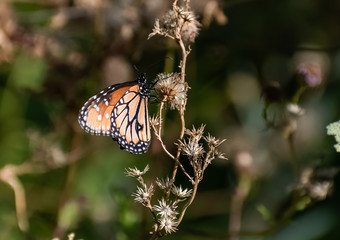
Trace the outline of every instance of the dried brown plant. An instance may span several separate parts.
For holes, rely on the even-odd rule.
[[[225,159],[224,155],[216,148],[225,141],[217,139],[209,134],[204,137],[204,132],[205,124],[197,129],[193,126],[192,129],[187,129],[185,119],[186,105],[188,100],[187,93],[189,86],[186,80],[186,69],[187,59],[191,49],[190,44],[194,43],[195,39],[198,35],[200,24],[196,19],[194,12],[190,9],[188,0],[181,5],[175,0],[171,8],[161,19],[156,19],[152,33],[149,34],[149,38],[158,35],[175,40],[179,46],[181,50],[180,72],[170,73],[162,73],[158,75],[155,81],[154,91],[156,96],[160,102],[158,112],[150,120],[151,125],[155,135],[159,141],[163,150],[174,162],[174,164],[171,177],[161,178],[157,178],[155,184],[147,185],[142,176],[147,172],[148,166],[142,172],[135,168],[126,170],[126,175],[136,177],[140,185],[137,190],[133,195],[135,201],[148,208],[153,217],[154,226],[149,239],[156,239],[171,233],[176,232],[188,208],[193,202],[196,196],[199,183],[203,180],[204,173],[209,164],[216,158],[220,158]],[[171,153],[165,142],[164,135],[164,127],[166,119],[164,112],[166,107],[178,111],[181,124],[179,137],[176,143],[177,149],[175,153]],[[178,168],[184,173],[192,187],[191,189],[184,188],[175,184]],[[182,155],[187,157],[191,167],[191,170],[185,168],[179,159]],[[162,192],[161,196],[154,200],[154,193],[157,189]]]

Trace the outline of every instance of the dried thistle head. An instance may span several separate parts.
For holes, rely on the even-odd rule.
[[[176,220],[176,215],[177,217],[178,213],[176,210],[177,206],[174,202],[168,201],[167,201],[163,198],[160,200],[158,200],[158,205],[153,206],[153,209],[158,213],[156,214],[160,217],[158,221],[159,221],[159,226],[160,230],[164,229],[166,233],[170,233],[174,232],[178,229],[176,228],[178,224]]]
[[[135,167],[133,168],[129,168],[125,170],[125,174],[128,176],[135,177],[139,177],[145,174],[149,169],[149,165],[146,165],[146,166],[143,171],[141,171]]]
[[[215,148],[217,147],[227,139],[219,140],[221,139],[216,139],[216,137],[210,135],[212,134],[208,133],[209,134],[205,137],[204,138],[210,148]]]
[[[164,190],[170,189],[172,187],[173,183],[172,179],[169,179],[169,177],[164,178],[166,179],[161,179],[157,178],[156,181],[157,186],[161,189]]]
[[[179,13],[183,22],[182,25],[181,31],[180,33],[184,42],[189,42],[193,43],[198,35],[199,28],[200,24],[196,19],[196,18],[193,12],[191,11],[184,11],[183,9],[179,8],[177,10]]]
[[[154,90],[157,97],[161,101],[163,101],[169,104],[171,109],[176,109],[179,111],[185,110],[185,106],[187,101],[187,94],[188,86],[186,82],[182,83],[179,73],[166,74],[160,73],[162,74],[158,74],[155,81],[157,82],[155,86],[154,85]]]
[[[209,152],[212,152],[214,156],[214,157],[222,159],[227,159],[224,155],[224,153],[223,153],[218,150],[218,146],[223,143],[227,139],[221,139],[223,140],[218,139],[215,137],[210,135],[210,133],[207,133],[209,134],[205,137],[203,137],[206,142],[207,142],[209,150]]]
[[[185,129],[185,134],[189,136],[190,139],[193,139],[198,142],[203,136],[204,132],[205,126],[203,123],[197,130],[194,125],[193,127],[192,125],[192,130],[188,129]]]
[[[178,187],[174,185],[173,185],[171,189],[171,191],[176,197],[181,198],[186,198],[190,197],[192,193],[192,189],[189,190],[185,188],[184,190],[181,185]]]
[[[316,168],[308,168],[303,171],[301,175],[300,182],[294,189],[299,191],[299,194],[306,195],[315,200],[322,200],[326,198],[332,191],[334,183],[334,177],[339,171],[339,169],[333,168],[328,169]]]
[[[176,226],[177,226],[178,223],[175,221],[174,220],[174,219],[162,217],[159,221],[160,223],[160,227],[161,231],[163,228],[167,234],[169,234],[177,231],[178,230]]]
[[[174,6],[173,10],[169,10],[161,19],[156,19],[152,34],[150,32],[148,39],[157,34],[179,40],[180,38],[185,42],[194,42],[198,34],[200,23],[196,19],[195,14],[191,11],[185,11],[182,7]]]
[[[178,213],[179,212],[176,212],[177,205],[176,204],[171,202],[172,201],[167,202],[163,197],[160,201],[159,199],[158,202],[159,204],[154,206],[153,209],[156,211],[158,215],[162,216],[171,217],[175,218]]]
[[[216,158],[226,159],[224,153],[220,152],[217,147],[226,140],[220,140],[213,137],[209,134],[205,137],[203,137],[205,125],[201,125],[201,127],[197,129],[194,127],[190,130],[186,129],[185,133],[188,137],[181,140],[177,144],[182,154],[187,155],[190,163],[193,168],[195,175],[199,177],[200,180],[202,180],[204,171],[211,162],[213,160]],[[204,145],[200,142],[202,138],[207,142],[207,148],[204,148]]]
[[[184,139],[183,141],[179,141],[179,143],[178,145],[183,154],[188,156],[190,160],[196,161],[202,158],[205,151],[202,144],[201,144],[197,141],[194,139],[189,138],[188,142]]]
[[[160,121],[158,113],[157,115],[152,115],[154,116],[150,117],[149,121],[150,119],[150,125],[154,128],[160,124]]]
[[[142,187],[137,186],[137,191],[131,195],[133,196],[135,201],[142,204],[144,206],[148,206],[154,193],[154,187],[151,183],[150,187],[147,187],[146,183],[145,185],[144,183]]]
[[[204,147],[203,149],[203,144],[199,143],[199,142],[203,136],[205,125],[201,125],[201,127],[197,129],[193,126],[192,130],[186,129],[185,130],[185,134],[188,135],[188,140],[183,139],[182,141],[179,141],[178,145],[183,154],[188,156],[189,158],[190,159],[194,161],[198,160],[202,158],[205,152]]]

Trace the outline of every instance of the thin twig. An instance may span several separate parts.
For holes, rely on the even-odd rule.
[[[191,183],[194,184],[194,181],[192,177],[188,174],[183,166],[180,162],[181,161],[177,161],[175,162],[179,164],[178,165],[181,169],[183,173],[187,176]]]
[[[154,227],[154,231],[151,236],[149,240],[157,239],[161,236],[159,228],[159,223],[158,218],[155,212],[154,212],[151,204],[149,200],[146,206],[150,211],[153,216],[154,222],[155,222]]]
[[[0,179],[4,182],[8,184],[13,189],[15,197],[15,202],[17,218],[19,228],[23,231],[27,231],[29,226],[28,221],[26,207],[26,203],[25,190],[23,186],[19,180],[16,173],[16,166],[8,165],[7,164],[0,172]]]
[[[15,198],[15,202],[17,218],[19,228],[23,231],[27,231],[29,226],[26,207],[26,201],[25,190],[18,177],[19,175],[31,173],[38,173],[45,172],[40,168],[35,166],[30,162],[26,162],[19,165],[5,165],[0,171],[0,180],[8,184],[13,190]]]
[[[164,106],[164,101],[161,101],[160,105],[159,114],[159,123],[158,136],[161,136],[162,132],[162,125],[163,123],[162,114]]]
[[[175,162],[175,163],[172,176],[172,181],[174,181],[177,173],[179,163],[179,159],[181,151],[180,148],[178,148],[176,157]],[[185,124],[184,111],[182,111],[180,112],[181,124],[181,133],[179,139],[180,140],[182,140],[184,136],[185,130]],[[183,172],[189,177],[190,181],[192,181],[192,179],[186,172],[182,165],[180,165]]]
[[[196,178],[196,179],[193,185],[193,190],[192,194],[190,198],[183,208],[181,213],[179,217],[177,223],[177,227],[180,224],[184,216],[187,209],[192,203],[195,198],[197,192],[199,181],[197,177]]]
[[[190,51],[187,51],[185,47],[184,43],[181,37],[179,37],[178,42],[181,48],[182,52],[182,60],[180,65],[181,71],[181,80],[183,84],[185,81],[185,75],[186,65],[187,57]]]
[[[177,5],[178,0],[174,0],[173,5],[173,7],[174,9]]]
[[[161,102],[159,112],[159,127],[157,132],[154,126],[153,128],[155,133],[157,137],[160,142],[163,149],[170,158],[175,159],[175,158],[167,149],[162,139],[162,125],[163,121],[162,118],[162,114],[164,106],[164,102],[162,100]]]
[[[229,239],[232,240],[238,240],[241,227],[241,221],[243,205],[244,201],[246,198],[249,192],[250,186],[250,180],[245,177],[241,177],[241,180],[239,184],[236,189],[236,190],[231,199],[230,211],[229,222],[229,232],[230,236]]]

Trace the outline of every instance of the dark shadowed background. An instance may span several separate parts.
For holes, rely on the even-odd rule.
[[[340,239],[339,177],[337,173],[340,155],[334,150],[335,139],[326,134],[326,125],[340,119],[340,1],[328,0],[246,0],[204,1],[192,0],[191,6],[202,26],[188,59],[186,79],[190,87],[186,115],[187,128],[206,124],[206,131],[219,138],[228,139],[219,147],[230,160],[216,160],[207,170],[194,203],[189,209],[178,231],[164,239],[239,239],[246,240],[273,239],[277,240]],[[161,17],[169,8],[168,1],[154,0],[137,1],[89,0],[6,0],[0,2],[0,180],[0,239],[67,239],[68,233],[75,233],[75,239],[139,239],[152,228],[150,213],[134,202],[131,196],[136,187],[135,180],[124,175],[125,168],[137,166],[142,169],[149,163],[148,182],[160,177],[170,176],[173,162],[162,152],[158,141],[153,137],[148,154],[133,155],[119,149],[110,137],[91,136],[81,129],[77,120],[78,111],[86,100],[106,86],[116,83],[134,80],[139,72],[145,72],[151,82],[159,71],[178,71],[180,51],[175,42],[161,37],[147,38],[153,27],[155,18]],[[177,111],[167,110],[165,122],[165,141],[171,151],[175,151],[174,143],[179,135],[180,124]],[[178,184],[190,187],[184,175],[179,175]],[[150,114],[155,113],[158,103],[154,101],[149,105]],[[236,224],[240,224],[240,234],[235,234]]]

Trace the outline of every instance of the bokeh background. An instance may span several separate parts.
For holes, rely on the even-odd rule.
[[[207,170],[194,203],[189,209],[178,231],[164,239],[275,239],[279,240],[340,239],[339,175],[339,155],[333,147],[335,140],[326,134],[326,125],[340,119],[340,1],[328,0],[224,0],[191,0],[191,7],[202,24],[200,34],[192,46],[187,65],[187,80],[190,87],[186,115],[187,128],[206,124],[206,131],[219,138],[227,139],[220,148],[230,160],[216,160]],[[149,152],[143,155],[132,155],[123,150],[108,137],[91,136],[82,131],[77,121],[78,110],[88,98],[110,84],[134,80],[139,72],[146,72],[151,82],[157,73],[164,71],[177,71],[181,52],[174,41],[160,37],[147,38],[153,27],[155,18],[161,17],[170,7],[169,1],[153,0],[136,1],[90,0],[1,0],[0,6],[0,239],[67,239],[68,233],[75,233],[75,239],[143,239],[152,226],[150,214],[134,202],[131,196],[136,187],[135,180],[124,175],[124,170],[129,167],[151,165],[148,181],[171,175],[172,161],[162,152],[158,142],[153,138]],[[179,136],[180,122],[176,111],[168,110],[165,125],[165,140],[170,150],[175,151],[174,143]],[[177,183],[190,188],[184,176],[178,175]],[[152,102],[149,109],[151,114],[155,113],[159,103]]]

